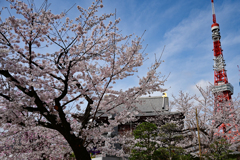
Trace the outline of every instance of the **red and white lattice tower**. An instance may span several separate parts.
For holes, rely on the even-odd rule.
[[[216,22],[216,17],[215,13],[214,4],[213,0],[211,0],[212,4],[213,22],[213,23],[211,26],[212,33],[212,37],[214,49],[213,48],[214,54],[214,86],[213,93],[220,92],[221,92],[225,95],[223,96],[229,100],[231,99],[231,95],[233,94],[233,86],[229,83],[228,82],[227,74],[225,68],[226,65],[223,57],[220,39],[221,39],[220,32],[219,24],[217,23]]]
[[[233,86],[229,83],[228,82],[227,74],[225,68],[226,65],[223,57],[221,44],[220,39],[221,39],[220,32],[219,24],[217,23],[216,22],[216,17],[215,13],[214,4],[213,0],[211,0],[212,4],[212,10],[213,20],[213,24],[211,25],[212,37],[214,49],[213,48],[214,56],[214,64],[213,68],[214,72],[214,86],[212,90],[212,91],[215,96],[215,112],[223,111],[222,110],[223,104],[220,102],[225,101],[225,107],[228,100],[230,105],[231,96],[233,93]],[[223,124],[219,127],[219,131],[221,129],[225,130],[227,124]]]

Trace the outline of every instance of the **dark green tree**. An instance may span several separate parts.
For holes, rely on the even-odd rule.
[[[222,138],[219,139],[217,139],[211,144],[210,145],[208,149],[207,153],[206,153],[203,155],[206,159],[211,160],[236,160],[231,158],[230,159],[230,154],[232,151],[228,148],[232,145],[228,143],[226,139]]]
[[[166,124],[161,126],[159,132],[160,139],[161,143],[161,148],[158,150],[162,152],[161,154],[166,160],[166,158],[170,160],[172,159],[176,159],[180,158],[179,156],[183,155],[184,151],[182,148],[177,146],[184,138],[180,133],[181,133],[180,130],[176,124],[172,123],[168,123]]]
[[[158,159],[156,156],[156,151],[157,151],[159,147],[156,141],[157,135],[158,137],[157,127],[155,124],[147,122],[142,122],[144,123],[139,124],[133,132],[134,136],[134,137],[137,142],[133,147],[131,155],[130,160],[139,160],[139,159],[143,160],[147,160]]]
[[[136,142],[131,152],[131,155],[130,160],[155,160],[178,159],[187,160],[193,158],[189,155],[183,155],[184,151],[181,147],[177,147],[177,145],[183,138],[179,129],[176,124],[172,123],[168,123],[164,125],[159,128],[153,123],[146,122],[139,124],[134,131],[133,134]]]

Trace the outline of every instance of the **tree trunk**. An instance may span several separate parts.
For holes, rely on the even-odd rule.
[[[68,136],[64,135],[65,138],[68,142],[74,153],[76,160],[91,160],[90,154],[89,153],[86,148],[86,147],[83,146],[83,140],[81,138],[77,138],[75,135],[71,134],[67,134],[67,135]]]
[[[75,147],[71,145],[71,147],[74,153],[76,160],[91,160],[91,159],[90,155],[86,149],[86,147],[82,146],[78,146],[80,145],[76,146],[75,144]]]
[[[172,160],[171,153],[171,149],[169,149],[169,160]]]

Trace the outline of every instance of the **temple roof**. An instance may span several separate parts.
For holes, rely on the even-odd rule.
[[[137,110],[135,111],[139,111],[138,117],[139,116],[151,116],[158,115],[160,111],[161,113],[159,114],[175,114],[175,112],[169,112],[169,101],[168,97],[156,96],[152,97],[141,97],[137,99],[141,102],[139,103],[133,104],[136,106],[134,110],[130,110],[132,111]],[[122,104],[114,109],[115,111],[120,112],[124,109],[124,106]],[[107,114],[104,114],[100,116],[103,117],[107,117]],[[98,114],[104,113],[104,111],[99,111]]]

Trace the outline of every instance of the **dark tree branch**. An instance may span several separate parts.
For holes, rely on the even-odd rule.
[[[12,101],[12,98],[9,96],[5,95],[1,93],[0,92],[0,96],[8,100],[8,101]]]
[[[76,100],[82,96],[82,94],[79,95],[67,102],[62,105],[63,106],[65,106],[70,103]]]
[[[7,78],[9,78],[12,82],[17,83],[14,85],[18,86],[16,87],[22,91],[22,92],[31,97],[33,97],[32,93],[30,92],[26,92],[26,88],[21,86],[20,87],[20,82],[16,79],[6,70],[0,70],[0,74],[6,77]]]
[[[45,122],[39,121],[36,123],[40,126],[41,126],[51,129],[55,130],[55,128],[51,125],[53,124]]]
[[[24,105],[22,108],[30,112],[36,112],[40,111],[39,108],[28,107],[24,107]]]

